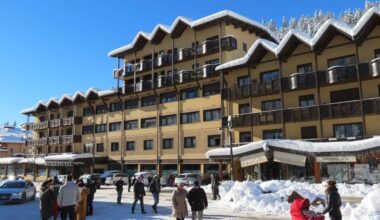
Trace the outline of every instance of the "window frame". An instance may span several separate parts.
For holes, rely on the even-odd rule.
[[[111,142],[110,149],[111,152],[115,152],[119,151],[119,142]],[[116,151],[114,148],[116,145]]]
[[[152,106],[157,104],[157,99],[155,95],[151,95],[149,96],[141,97],[141,107],[147,107]]]
[[[192,149],[196,148],[197,143],[196,142],[196,136],[191,136],[187,137],[184,137],[184,144],[183,142],[184,149]],[[191,142],[187,142],[188,139]],[[189,143],[190,143],[190,145],[186,145]]]
[[[180,90],[180,100],[185,100],[197,98],[199,97],[199,92],[197,87],[191,87],[193,88],[189,88]],[[191,97],[190,97],[187,95],[186,96],[185,98],[184,95],[185,94],[189,94],[187,93],[190,91],[195,91],[195,96]]]
[[[139,107],[139,100],[138,98],[134,98],[136,99],[125,100],[124,105],[124,109],[134,109]]]
[[[210,148],[217,147],[221,147],[221,135],[208,135],[207,139],[208,141],[208,147]],[[210,145],[211,142],[210,141],[216,138],[219,139],[219,145]]]
[[[108,127],[109,132],[120,131],[121,129],[121,122],[113,122],[109,123],[109,129]],[[117,127],[118,124],[118,129]]]
[[[126,149],[124,150],[129,151],[135,151],[136,141],[126,141]],[[132,144],[133,142],[133,148],[128,148],[131,146],[128,144]]]
[[[102,123],[104,124],[95,124],[95,133],[106,133],[108,130],[107,131],[108,127],[106,123]]]
[[[216,95],[220,94],[220,84],[218,81],[217,83],[207,84],[208,85],[203,85],[202,90],[202,96],[205,97]],[[208,89],[211,89],[209,88],[214,89],[216,90],[205,91]]]
[[[181,113],[180,118],[181,116],[180,120],[180,124],[186,124],[197,123],[201,122],[200,115],[199,111],[193,111],[195,112],[191,112]],[[194,115],[192,114],[197,115],[197,120],[191,121],[189,121],[190,115]],[[185,115],[186,119],[187,120],[183,120]],[[193,118],[193,117],[194,116],[190,117]],[[187,122],[184,122],[185,121]]]
[[[153,139],[147,139],[149,140],[144,140],[143,143],[143,150],[153,150],[154,148],[154,143]],[[148,143],[152,143],[149,145],[151,145],[149,149],[148,149],[147,145]]]
[[[163,138],[162,141],[162,149],[164,150],[173,149],[174,143],[174,139],[172,138]],[[168,147],[166,144],[168,143],[170,143]]]
[[[141,121],[141,129],[146,128],[153,128],[157,126],[157,118],[155,117],[150,117],[148,118],[142,118]],[[154,125],[148,126],[147,127],[145,123],[148,123],[145,121],[149,120],[153,120],[154,118]],[[152,121],[151,123],[153,123]]]
[[[219,108],[215,109],[208,109],[203,111],[203,120],[204,122],[209,121],[216,121],[221,119],[221,113],[220,115],[221,109]],[[206,114],[210,112],[211,114],[211,119],[207,119],[206,115],[208,115]],[[219,112],[217,113],[218,115],[218,117],[214,117],[216,116],[215,113],[215,112]]]
[[[169,126],[176,125],[177,123],[177,115],[173,114],[174,115],[170,115],[160,116],[159,121],[160,126]],[[168,122],[168,118],[171,118],[174,117],[174,122],[169,124]],[[165,123],[164,124],[161,122],[165,121]],[[173,119],[170,120],[173,121]]]

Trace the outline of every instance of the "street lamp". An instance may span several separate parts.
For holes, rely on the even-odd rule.
[[[93,140],[92,142],[88,143],[85,144],[85,147],[89,149],[91,149],[92,155],[93,156],[92,159],[92,173],[94,173],[95,167],[95,150],[94,148],[95,144]]]
[[[229,115],[227,119],[228,138],[229,141],[228,144],[230,148],[230,177],[233,182],[234,179],[233,177],[234,165],[233,149],[232,142],[232,132],[234,131],[232,127],[232,117]],[[219,131],[222,132],[223,130],[223,128],[220,128]],[[225,147],[225,144],[224,145]]]

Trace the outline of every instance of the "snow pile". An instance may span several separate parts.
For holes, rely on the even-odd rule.
[[[343,214],[346,214],[350,217],[347,219],[354,220],[380,220],[380,188],[372,191],[366,195],[358,206],[350,209],[350,207],[344,207],[343,212]]]

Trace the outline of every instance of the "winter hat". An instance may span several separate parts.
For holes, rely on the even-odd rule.
[[[196,179],[193,183],[193,186],[199,187],[199,183]]]

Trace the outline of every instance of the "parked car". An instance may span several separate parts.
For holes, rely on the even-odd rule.
[[[135,173],[136,178],[137,177],[142,176],[143,178],[143,182],[146,187],[148,184],[148,178],[150,175],[154,175],[150,172],[144,171],[143,172],[139,172]]]
[[[188,185],[192,185],[194,181],[201,181],[201,179],[200,175],[193,173],[181,173],[183,174],[179,174],[175,179],[175,184],[177,184],[179,182],[183,182],[187,184]]]
[[[166,187],[170,187],[174,186],[174,181],[177,175],[178,174],[167,174],[163,175],[160,179],[161,186]]]
[[[121,177],[125,184],[129,183],[128,182],[128,175],[127,175],[123,173],[114,173],[111,177],[107,177],[105,181],[105,184],[108,185],[113,185],[117,182],[115,181],[119,180]]]
[[[6,203],[15,202],[25,203],[27,200],[35,200],[36,194],[36,188],[31,181],[19,180],[4,180],[0,185],[0,202]]]
[[[80,177],[80,179],[81,179],[86,183],[88,179],[89,179],[94,182],[97,188],[97,189],[101,189],[100,188],[102,184],[102,181],[100,177],[100,174],[85,174]]]
[[[105,184],[105,181],[107,177],[112,177],[114,173],[121,173],[121,171],[119,170],[110,170],[106,171],[102,174],[100,176],[102,183],[103,184]]]
[[[66,184],[67,176],[69,175],[57,175],[57,177],[59,181],[60,182],[64,184],[65,182]]]

